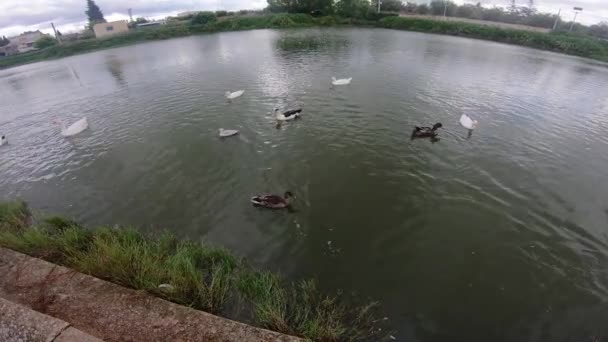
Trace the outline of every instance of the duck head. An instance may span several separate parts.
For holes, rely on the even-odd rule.
[[[437,130],[437,129],[442,127],[442,124],[440,123],[435,123],[437,124],[433,125],[432,129],[433,131]]]
[[[284,194],[284,200],[289,204],[295,197],[292,192],[288,191],[287,190]]]

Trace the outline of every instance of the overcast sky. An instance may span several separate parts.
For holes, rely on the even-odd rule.
[[[86,0],[0,0],[0,35],[13,36],[27,30],[34,30],[39,29],[45,32],[51,32],[50,22],[54,22],[57,28],[64,33],[81,30],[86,23],[86,17],[84,13],[86,5]],[[200,10],[217,10],[260,9],[266,6],[266,0],[96,0],[108,21],[128,18],[127,13],[128,8],[132,8],[134,17],[145,17],[154,18],[163,17],[185,11]],[[603,21],[608,21],[608,0],[534,0],[537,7],[540,11],[556,13],[561,7],[563,20],[572,20],[573,14],[572,7],[577,6],[585,8],[577,19],[586,24],[591,24]],[[484,6],[499,5],[504,7],[510,0],[480,0]],[[457,0],[458,3],[475,3],[479,0]],[[517,0],[517,3],[527,4],[528,0]],[[418,0],[413,2],[423,3],[428,2],[424,0]]]

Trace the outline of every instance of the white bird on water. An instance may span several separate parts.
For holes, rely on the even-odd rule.
[[[301,116],[302,109],[300,108],[292,110],[288,110],[284,112],[281,113],[278,108],[275,108],[275,115],[277,120],[280,121],[288,121],[296,119]]]
[[[0,138],[0,146],[2,146],[8,143],[8,141],[5,135],[2,135]]]
[[[235,99],[243,95],[244,91],[245,90],[239,90],[234,92],[227,91],[226,90],[225,97],[230,100]]]
[[[332,84],[335,85],[346,85],[351,83],[352,77],[348,78],[341,79],[337,79],[334,77],[332,77]]]
[[[220,128],[219,131],[219,136],[223,138],[224,137],[228,137],[233,136],[238,134],[240,132],[237,130],[226,130],[222,128]]]
[[[476,129],[478,125],[478,121],[477,120],[473,120],[468,116],[466,114],[462,114],[459,121],[462,126],[470,130]]]
[[[75,122],[68,127],[66,127],[65,123],[59,119],[54,121],[55,124],[60,124],[61,126],[61,135],[65,137],[75,136],[75,135],[79,134],[88,128],[88,122],[86,117],[83,118]]]

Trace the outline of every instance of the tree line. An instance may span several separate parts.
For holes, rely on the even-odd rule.
[[[533,0],[529,0],[527,6],[519,6],[512,0],[507,8],[495,7],[484,8],[479,2],[475,5],[471,4],[459,5],[451,1],[434,0],[427,4],[419,4],[412,2],[402,2],[398,0],[382,0],[380,10],[384,12],[398,12],[423,15],[447,16],[524,25],[542,28],[552,29],[557,19],[557,14],[543,13],[536,10]],[[340,0],[336,1],[330,0],[267,0],[268,5],[267,10],[274,12],[301,13],[325,15],[337,15],[356,18],[364,18],[377,11],[378,7],[377,0]],[[587,34],[604,39],[608,39],[608,22],[603,22],[589,27],[576,22],[571,30],[576,33]],[[571,23],[558,20],[557,31],[569,31]]]
[[[459,17],[473,19],[525,25],[543,28],[552,29],[557,19],[557,14],[544,13],[537,11],[532,0],[529,1],[527,6],[517,6],[515,2],[511,1],[510,5],[506,8],[497,7],[485,8],[479,2],[475,5],[470,4],[458,5],[451,1],[435,0],[428,5],[408,2],[403,5],[402,11],[407,13],[429,15],[444,15],[452,17]],[[589,27],[578,23],[573,24],[572,32],[589,34],[601,38],[608,39],[608,22],[603,22]],[[556,29],[559,31],[568,31],[572,23],[557,20],[558,25]]]

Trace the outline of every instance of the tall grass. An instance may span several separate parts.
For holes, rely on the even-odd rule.
[[[293,283],[286,281],[274,273],[256,271],[245,262],[224,249],[190,241],[180,241],[168,233],[155,238],[145,236],[133,229],[103,227],[87,229],[72,221],[56,216],[45,219],[34,225],[30,224],[30,213],[24,202],[0,202],[0,246],[8,248],[73,268],[79,271],[131,288],[144,290],[168,300],[219,315],[228,316],[236,302],[242,306],[239,312],[245,312],[245,320],[261,327],[318,341],[339,341],[384,340],[387,335],[376,327],[378,321],[375,317],[378,304],[373,302],[364,306],[353,305],[342,294],[328,295],[319,290],[315,282],[309,280]]]

